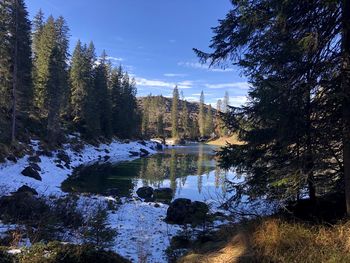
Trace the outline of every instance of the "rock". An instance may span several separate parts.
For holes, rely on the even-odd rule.
[[[162,144],[161,144],[157,142],[156,141],[156,145],[155,149],[159,151],[163,150],[163,148]]]
[[[45,150],[40,150],[36,152],[38,156],[39,155],[43,155],[49,157],[53,157],[53,153],[51,151]]]
[[[42,179],[38,171],[37,171],[30,166],[26,167],[21,173],[25,176],[28,177],[41,181]]]
[[[182,198],[178,198],[173,201],[169,206],[167,210],[167,212],[166,221],[170,223],[179,224],[183,224],[188,220],[186,219],[191,216],[189,214],[191,211],[191,203],[192,203],[190,199]]]
[[[138,141],[138,143],[144,146],[146,146],[147,145],[145,141],[141,140],[142,141]]]
[[[139,156],[139,153],[134,151],[129,151],[129,156],[131,157],[135,156]]]
[[[35,163],[30,163],[30,168],[31,166],[34,170],[38,171],[41,171],[41,169],[39,165]]]
[[[156,200],[152,197],[147,197],[149,198],[146,198],[145,197],[144,202],[148,203],[152,203]]]
[[[67,164],[71,163],[70,162],[70,157],[62,150],[60,150],[56,155],[56,157]]]
[[[105,149],[105,153],[107,153],[107,154],[111,152],[107,149]]]
[[[34,189],[26,185],[21,186],[15,193],[12,194],[26,193],[29,193],[33,195],[38,195],[37,191]]]
[[[170,188],[159,188],[154,190],[153,196],[156,200],[163,201],[171,201],[173,193],[173,190]]]
[[[195,201],[196,202],[192,202],[192,223],[201,223],[205,221],[208,213],[209,212],[209,208],[207,204],[203,202]]]
[[[13,155],[9,155],[7,158],[7,160],[11,161],[15,163],[17,163],[17,158]]]
[[[183,198],[180,198],[173,201],[169,206],[167,213],[166,221],[169,223],[178,224],[188,224],[197,225],[205,223],[209,210],[208,206],[204,203],[199,201],[191,202],[191,200]]]
[[[139,197],[144,199],[149,198],[151,198],[153,194],[154,191],[152,187],[151,187],[145,186],[147,187],[142,187],[137,190],[136,192]]]
[[[64,169],[63,165],[59,164],[55,165],[59,168]]]
[[[141,148],[140,151],[140,156],[147,156],[151,153],[145,149]]]
[[[39,156],[35,155],[36,156],[32,156],[28,157],[28,161],[32,163],[40,163],[41,162],[41,158]]]
[[[157,203],[155,203],[154,206],[155,208],[159,208],[161,206]]]
[[[104,156],[104,161],[108,161],[111,157],[107,155]]]

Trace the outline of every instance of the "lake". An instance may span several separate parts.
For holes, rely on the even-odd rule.
[[[146,157],[118,163],[98,163],[88,166],[77,168],[71,177],[66,180],[62,185],[62,189],[67,192],[101,194],[106,194],[112,189],[117,189],[118,195],[122,197],[131,197],[139,187],[146,186],[150,186],[155,189],[169,187],[173,190],[174,194],[173,198],[183,197],[198,201],[215,200],[221,199],[226,195],[225,180],[233,177],[234,173],[221,170],[217,165],[215,153],[216,147],[203,144],[194,144],[181,147],[167,148],[157,154]]]

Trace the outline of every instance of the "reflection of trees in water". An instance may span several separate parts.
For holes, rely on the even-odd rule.
[[[215,188],[222,187],[222,191],[225,192],[225,181],[227,174],[215,166],[214,156],[206,151],[205,146],[199,146],[197,152],[178,149],[169,150],[165,153],[155,155],[145,158],[138,159],[130,162],[125,162],[114,165],[108,164],[102,164],[85,167],[75,172],[81,176],[69,178],[63,185],[66,191],[101,193],[105,192],[111,188],[118,188],[122,196],[129,196],[141,179],[143,185],[149,185],[155,188],[162,187],[164,180],[169,180],[170,187],[175,191],[180,192],[184,185],[185,187],[188,175],[197,175],[197,182],[198,193],[202,192],[204,176],[207,175],[208,179],[212,171],[215,170],[213,176],[215,176]]]
[[[161,154],[146,158],[141,162],[141,167],[139,175],[142,180],[144,185],[149,185],[157,187],[160,187],[165,179],[170,180],[170,187],[175,191],[182,188],[186,183],[187,175],[198,175],[198,189],[201,193],[203,180],[202,177],[203,174],[209,174],[214,169],[211,161],[213,161],[213,156],[205,152],[203,146],[199,146],[198,153],[191,153],[181,152],[176,149],[173,149],[168,153]]]

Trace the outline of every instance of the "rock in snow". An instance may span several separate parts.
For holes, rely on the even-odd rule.
[[[42,179],[38,171],[33,168],[34,167],[29,166],[25,168],[21,173],[23,175],[27,177],[29,177],[37,180],[42,181]]]

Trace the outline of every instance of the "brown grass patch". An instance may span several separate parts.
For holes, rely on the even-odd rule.
[[[240,145],[244,144],[243,142],[239,141],[237,135],[235,134],[229,137],[221,137],[215,140],[209,141],[205,144],[219,146],[226,146],[227,144],[227,143],[236,145]]]
[[[245,224],[238,225],[231,227],[231,230],[226,229],[219,231],[215,234],[218,238],[209,244],[197,245],[196,249],[178,261],[182,263],[213,262],[223,263],[248,262],[270,262],[293,263],[299,262],[306,263],[335,263],[350,262],[350,221],[341,222],[333,226],[312,226],[304,223],[288,222],[278,219],[265,219],[257,221],[251,221]]]

